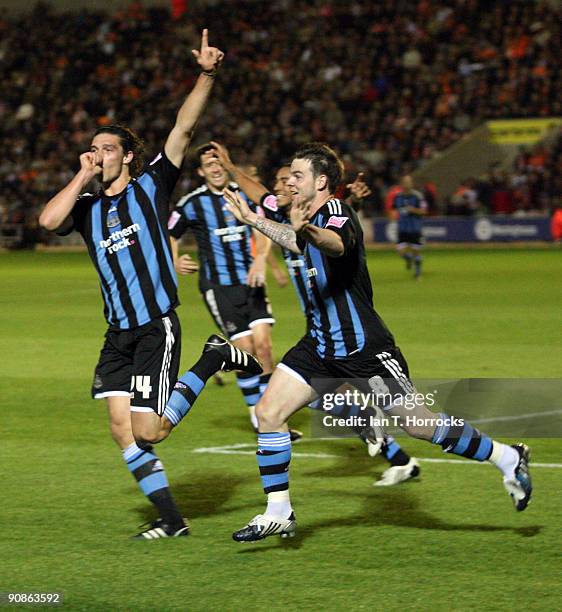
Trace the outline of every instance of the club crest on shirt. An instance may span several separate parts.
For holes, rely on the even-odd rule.
[[[106,224],[108,228],[112,228],[117,226],[121,224],[120,219],[117,212],[117,208],[115,207],[111,207],[107,213]]]

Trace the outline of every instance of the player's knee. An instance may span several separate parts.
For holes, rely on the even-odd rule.
[[[277,431],[285,422],[281,407],[270,404],[266,402],[260,401],[256,407],[256,416],[258,420],[259,430],[262,431]]]
[[[232,342],[236,347],[240,349],[250,353],[254,353],[254,346],[253,339],[251,335],[246,335],[248,336],[243,336],[239,338]]]
[[[255,351],[256,357],[262,362],[271,360],[272,348],[272,343],[271,338],[267,337],[263,337],[265,338],[260,338],[260,340],[255,342]]]
[[[138,446],[147,445],[151,445],[156,444],[162,441],[166,436],[163,431],[148,429],[150,428],[141,428],[139,429],[134,429],[133,434],[136,442]]]

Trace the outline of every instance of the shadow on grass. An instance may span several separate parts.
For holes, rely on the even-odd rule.
[[[183,479],[171,483],[171,492],[178,506],[184,515],[191,519],[232,512],[251,505],[234,507],[224,509],[224,505],[231,499],[239,485],[250,480],[255,480],[253,473],[247,477],[240,477],[217,470],[206,470],[205,472],[187,476]],[[142,522],[157,519],[157,511],[150,505],[146,503],[135,508]]]
[[[360,497],[364,500],[362,509],[355,514],[335,517],[299,525],[296,535],[289,539],[272,538],[271,544],[248,548],[238,551],[242,554],[250,554],[282,549],[299,549],[310,536],[321,529],[362,526],[366,527],[391,526],[428,531],[459,532],[479,532],[483,533],[502,532],[509,532],[522,537],[535,537],[544,529],[543,525],[516,527],[478,523],[455,523],[436,517],[420,508],[420,500],[413,494],[412,487],[419,483],[413,481],[395,488],[379,490],[362,494],[339,491],[334,494],[343,497]],[[345,508],[345,501],[342,501],[341,507]],[[340,504],[334,504],[334,508],[339,508]]]

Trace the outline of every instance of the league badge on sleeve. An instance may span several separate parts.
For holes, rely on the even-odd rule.
[[[269,195],[263,199],[262,206],[273,212],[278,212],[278,207],[277,198],[274,194],[269,194]]]
[[[169,230],[173,229],[181,217],[181,214],[176,211],[173,211],[170,216],[168,222],[168,228]]]
[[[325,228],[332,227],[334,227],[338,229],[341,229],[349,219],[349,217],[345,217],[333,215],[328,219],[328,221],[325,226]]]

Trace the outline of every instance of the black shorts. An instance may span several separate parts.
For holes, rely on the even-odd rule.
[[[173,311],[144,325],[131,330],[108,330],[105,335],[105,339],[95,371],[91,397],[98,399],[114,396],[129,396],[131,400],[131,411],[148,412],[153,411],[161,415],[178,376],[181,350],[181,327],[176,313]]]
[[[204,301],[214,321],[223,334],[232,340],[251,334],[254,326],[263,323],[274,324],[275,320],[272,315],[272,309],[263,286],[254,288],[244,285],[224,286],[207,284],[201,287]]]
[[[399,348],[393,345],[384,349],[366,347],[361,351],[343,359],[329,359],[321,358],[316,351],[314,339],[307,335],[300,340],[298,344],[286,353],[278,367],[310,386],[320,395],[333,391],[348,381],[355,387],[364,392],[374,391],[378,394],[390,393],[394,397],[416,392],[410,378],[408,365]]]
[[[407,232],[399,231],[398,236],[397,244],[409,244],[418,246],[422,246],[424,243],[424,239],[421,232]]]

